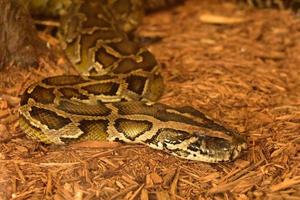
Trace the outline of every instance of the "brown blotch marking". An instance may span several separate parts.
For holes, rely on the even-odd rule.
[[[142,95],[142,94],[144,90],[145,84],[147,79],[145,77],[135,76],[136,75],[132,75],[126,78],[126,82],[128,83],[128,89],[140,95]]]
[[[121,16],[124,16],[124,14],[126,15],[127,13],[131,11],[131,5],[132,7],[131,3],[132,4],[130,0],[118,0],[120,1],[115,1],[111,6],[115,12],[115,14],[117,14]]]
[[[107,21],[98,17],[100,15],[107,19],[107,18],[111,18],[109,16],[105,15],[105,13],[101,4],[97,1],[89,0],[91,1],[85,2],[81,5],[81,6],[79,10],[80,12],[84,13],[84,14],[86,18],[84,22],[82,24],[82,28],[86,28],[101,27],[99,28],[107,27],[111,27],[111,24]]]
[[[39,128],[33,126],[26,118],[21,115],[19,119],[19,123],[21,128],[26,134],[29,137],[33,139],[41,141],[45,143],[51,143],[51,140],[44,134],[43,133]]]
[[[114,30],[110,29],[106,30],[97,30],[95,31],[91,34],[86,34],[82,35],[81,43],[82,45],[82,50],[84,51],[88,51],[89,48],[96,46],[96,43],[99,39],[99,41],[103,41],[110,40],[108,41],[115,39],[124,37],[122,35],[122,34]],[[87,52],[86,53],[87,55]]]
[[[183,113],[188,113],[188,114],[202,118],[206,118],[204,114],[201,112],[192,107],[188,106],[184,106],[184,107],[177,108],[177,110]]]
[[[97,75],[89,76],[90,79],[97,80],[109,80],[114,79],[119,77],[111,75],[105,74],[107,75]]]
[[[157,105],[156,107],[152,106],[145,105],[145,103],[138,101],[134,101],[136,102],[118,102],[114,104],[118,109],[118,113],[121,115],[126,115],[126,114],[130,115],[135,114],[141,114],[150,116],[154,116],[156,113],[161,112],[165,109],[163,107],[159,108]]]
[[[233,133],[231,133],[232,131],[219,124],[208,118],[207,118],[205,114],[198,110],[194,109],[194,108],[189,106],[185,106],[185,107],[178,108],[177,110],[184,113],[187,113],[198,118],[199,119],[201,119],[203,126],[204,127],[213,130],[218,131],[225,132],[231,135]]]
[[[114,73],[119,74],[125,74],[135,70],[138,69],[138,65],[136,61],[135,61],[131,58],[124,58],[124,59],[120,61],[118,65],[113,71]]]
[[[68,113],[79,115],[94,116],[106,116],[110,114],[111,110],[104,105],[100,101],[98,105],[91,105],[75,101],[63,100],[61,100],[59,105],[58,108]]]
[[[188,133],[188,132],[173,129],[169,128],[163,128],[158,130],[157,134],[154,135],[151,139],[147,140],[147,142],[155,144],[159,143],[159,142],[163,144],[164,146],[166,143],[171,144],[179,144],[188,139],[192,137],[193,135]]]
[[[135,138],[141,135],[147,131],[151,130],[152,126],[152,123],[147,121],[137,120],[132,120],[124,119],[120,118],[115,121],[115,127],[117,130],[125,135],[125,137],[133,141]]]
[[[104,68],[106,68],[110,66],[119,59],[114,56],[108,53],[107,52],[104,48],[101,48],[97,50],[95,54],[95,61],[98,62],[103,65]]]
[[[30,93],[29,95],[27,91],[25,91],[21,97],[20,104],[21,106],[27,104],[28,103],[28,99],[31,97]]]
[[[54,89],[52,88],[44,88],[40,86],[36,86],[30,94],[29,95],[26,91],[26,94],[22,96],[21,103],[21,105],[23,105],[27,103],[29,97],[30,98],[34,99],[37,103],[38,102],[45,104],[48,104],[53,103],[54,99],[55,99],[55,95],[53,93]]]
[[[74,98],[81,99],[88,99],[89,97],[80,93],[77,89],[73,88],[60,88],[58,91],[62,93],[63,97],[67,98],[68,99]]]
[[[138,55],[142,57],[142,61],[141,62],[137,62],[131,58],[125,58],[119,62],[119,65],[112,71],[115,73],[119,73],[121,74],[130,72],[138,69],[142,69],[146,71],[152,71],[157,65],[157,63],[154,57],[149,51],[146,51]]]
[[[109,121],[107,120],[84,120],[80,122],[79,129],[85,134],[81,134],[78,138],[61,138],[62,141],[66,143],[70,143],[74,142],[91,140],[95,141],[104,141],[108,138],[107,129]]]
[[[124,38],[122,41],[115,43],[111,43],[110,45],[114,50],[118,52],[122,55],[136,55],[138,52],[140,48],[138,44],[130,41],[128,39]]]
[[[181,4],[185,1],[183,0],[147,0],[146,2],[145,0],[143,5],[146,13],[156,12],[160,10],[166,9],[170,9],[170,8],[179,4]]]
[[[100,41],[104,42],[105,43],[115,39],[122,38],[123,36],[122,34],[114,30],[110,30],[97,30],[95,31],[91,34],[87,34],[81,35],[81,39],[80,43],[81,45],[80,49],[81,61],[78,63],[83,64],[89,64],[93,61],[91,60],[90,59],[90,52],[91,48],[96,47],[97,42]]]
[[[48,129],[53,129],[58,130],[63,127],[72,122],[71,121],[71,120],[58,115],[54,112],[52,111],[40,108],[38,108],[34,106],[34,107],[31,108],[30,114],[33,118],[39,121],[43,124],[48,126],[50,128]]]
[[[159,74],[160,75],[155,75],[149,78],[149,81],[144,95],[142,96],[145,98],[153,102],[157,101],[162,95],[163,93],[164,88],[164,84],[162,76]]]
[[[81,137],[78,139],[87,140],[106,140],[107,136],[108,136],[107,131],[107,129],[109,121],[107,120],[91,120],[93,121],[87,120],[83,120],[82,122],[81,120],[79,127],[85,134]]]
[[[119,85],[118,83],[110,82],[106,83],[99,83],[82,87],[82,88],[90,93],[97,95],[103,94],[104,95],[116,95],[117,90],[118,92]]]
[[[55,86],[59,86],[72,85],[79,84],[87,82],[87,80],[84,80],[81,76],[75,75],[63,75],[61,76],[56,76],[47,78],[42,81],[44,83],[48,85]]]
[[[111,26],[112,25],[103,19],[98,18],[94,18],[87,16],[89,18],[91,18],[87,20],[82,23],[82,28],[91,28],[95,27],[104,28],[108,27],[110,28]]]
[[[171,121],[179,122],[188,124],[196,126],[203,126],[203,124],[195,121],[191,118],[175,113],[171,113],[166,111],[168,109],[175,109],[165,105],[157,103],[149,106],[142,102],[119,102],[114,104],[118,109],[119,110],[119,114],[123,115],[126,114],[130,115],[135,114],[139,114],[151,116],[155,117],[155,118],[164,122]]]
[[[146,71],[152,71],[152,70],[156,65],[157,67],[157,62],[155,58],[152,53],[148,52],[150,51],[146,51],[140,54],[140,57],[141,55],[143,59],[141,63],[140,61],[138,64],[138,68],[140,68]]]
[[[200,111],[195,109],[195,108],[189,106],[185,106],[183,107],[175,109],[183,113],[187,113],[195,117],[196,118],[198,118],[198,121],[201,121],[202,126],[205,128],[217,131],[225,132],[230,135],[233,135],[232,130],[230,130],[223,126],[210,119],[205,116],[205,114]]]
[[[213,131],[219,131],[226,134],[227,135],[234,135],[234,132],[219,124],[205,117],[205,115],[200,112],[196,115],[192,117],[188,117],[180,114],[168,112],[166,110],[182,111],[180,108],[177,110],[176,108],[172,108],[163,104],[161,104],[157,103],[150,106],[142,102],[119,102],[114,104],[118,109],[118,111],[121,115],[128,114],[128,115],[135,114],[142,114],[155,117],[155,118],[160,120],[164,122],[171,121],[183,123],[191,125],[209,129]],[[193,118],[195,118],[200,118],[197,120]]]
[[[205,117],[204,119],[203,117],[203,127],[205,127],[205,128],[213,130],[222,132],[226,132],[226,134],[233,135],[234,135],[232,131],[221,125],[217,123],[212,120]]]

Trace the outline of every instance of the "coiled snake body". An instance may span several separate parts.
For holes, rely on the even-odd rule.
[[[73,141],[96,140],[123,141],[127,143],[141,143],[156,149],[160,149],[179,157],[187,159],[209,162],[229,161],[235,159],[246,146],[244,138],[237,133],[225,127],[199,111],[191,107],[174,108],[160,103],[153,103],[161,96],[163,88],[163,82],[160,72],[160,67],[151,53],[137,43],[130,40],[127,33],[132,31],[137,25],[142,15],[142,1],[128,0],[91,0],[72,2],[63,18],[60,32],[63,45],[69,58],[83,75],[64,75],[47,78],[29,87],[22,96],[20,111],[20,126],[28,136],[46,143],[62,144]]]

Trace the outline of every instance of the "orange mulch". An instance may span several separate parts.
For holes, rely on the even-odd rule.
[[[61,58],[61,52],[49,63],[41,59],[41,68],[32,68],[11,66],[0,72],[0,199],[131,199],[256,199],[300,199],[300,193],[300,58],[300,20],[290,11],[283,11],[268,9],[263,10],[244,8],[238,5],[215,0],[189,0],[184,5],[146,16],[143,24],[138,31],[142,36],[159,36],[163,38],[160,42],[150,45],[150,49],[162,64],[166,87],[165,93],[160,102],[174,106],[191,105],[234,128],[247,137],[249,148],[240,158],[233,162],[214,164],[183,160],[140,145],[130,145],[111,143],[99,143],[87,142],[83,145],[62,146],[44,145],[27,139],[18,126],[18,114],[19,96],[29,84],[48,76],[65,73],[75,73],[65,59]],[[58,42],[44,30],[39,35],[51,45],[57,48]]]

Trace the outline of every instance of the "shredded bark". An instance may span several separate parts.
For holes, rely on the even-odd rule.
[[[39,32],[40,38],[50,43],[52,48],[60,57],[51,62],[42,58],[38,68],[20,69],[13,66],[0,74],[0,170],[0,199],[144,199],[300,199],[300,139],[299,135],[300,125],[300,19],[290,11],[281,11],[273,9],[259,9],[247,8],[228,2],[213,0],[189,0],[184,5],[146,16],[143,24],[138,31],[141,36],[159,36],[163,38],[160,42],[150,45],[150,49],[162,64],[166,87],[162,102],[174,106],[190,105],[204,112],[234,128],[247,137],[249,148],[240,158],[233,162],[214,164],[183,160],[141,145],[115,144],[88,142],[78,145],[64,146],[44,145],[27,139],[19,128],[17,109],[20,95],[29,84],[51,75],[76,73],[68,67],[63,67],[67,63],[56,39],[50,34],[53,27],[47,28]],[[57,22],[44,22],[49,25]]]

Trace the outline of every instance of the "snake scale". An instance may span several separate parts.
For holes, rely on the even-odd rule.
[[[173,4],[177,0],[150,0],[146,1],[134,0],[78,0],[74,1],[66,0],[62,1],[52,0],[29,1],[31,10],[49,15],[56,15],[59,11],[62,15],[60,30],[60,39],[63,47],[69,59],[82,75],[65,75],[50,77],[32,85],[22,94],[20,110],[20,125],[23,131],[30,137],[45,143],[63,144],[76,141],[95,140],[122,141],[128,143],[137,143],[146,145],[155,149],[163,150],[171,154],[185,159],[209,162],[231,161],[238,157],[242,150],[246,148],[246,140],[238,133],[228,128],[201,112],[189,106],[175,108],[156,102],[163,93],[163,81],[160,71],[160,67],[152,53],[138,43],[131,40],[129,36],[140,23],[144,9],[152,10],[166,5]]]

